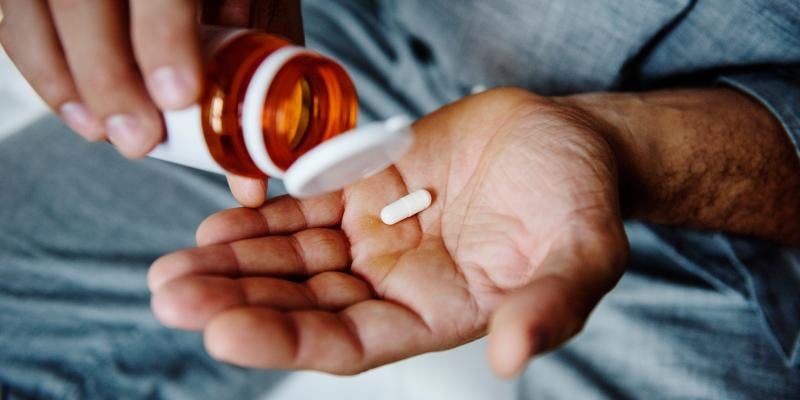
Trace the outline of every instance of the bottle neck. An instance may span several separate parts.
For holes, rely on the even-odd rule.
[[[242,105],[241,126],[245,145],[252,160],[259,169],[269,176],[281,178],[289,166],[299,157],[300,153],[293,145],[296,141],[302,142],[309,124],[319,124],[327,121],[320,121],[320,117],[307,115],[308,121],[302,132],[298,132],[302,127],[295,120],[304,113],[303,108],[308,102],[304,102],[302,97],[298,100],[294,86],[301,85],[300,80],[304,79],[306,68],[297,65],[297,60],[316,59],[321,57],[301,47],[288,46],[275,51],[262,61],[250,79]],[[309,86],[307,97],[317,96]],[[312,147],[320,142],[307,141]]]
[[[203,132],[208,149],[215,161],[227,171],[234,174],[256,178],[263,178],[272,171],[265,171],[255,163],[245,142],[242,121],[242,113],[246,96],[251,89],[253,76],[263,63],[279,50],[291,46],[287,41],[270,35],[248,32],[232,39],[217,49],[210,57],[206,66],[206,78],[201,101]]]
[[[201,151],[206,155],[195,154],[188,158],[204,159],[203,163],[191,163],[190,166],[217,166],[229,173],[262,179],[268,176],[281,178],[298,158],[321,143],[355,127],[358,101],[354,86],[345,70],[334,61],[301,47],[293,46],[284,40],[270,35],[248,32],[235,34],[221,43],[206,63],[205,85],[198,105],[180,114],[182,118],[174,118],[178,113],[165,114],[168,131],[168,142],[181,145],[171,147],[176,151],[183,149],[194,153]],[[202,150],[183,142],[199,135]],[[186,157],[175,155],[171,159],[183,164]],[[188,117],[194,118],[194,123],[186,124]],[[168,155],[160,157],[172,161]],[[186,134],[190,129],[197,134]]]

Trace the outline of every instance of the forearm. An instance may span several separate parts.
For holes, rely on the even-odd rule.
[[[777,120],[761,105],[747,96],[730,89],[698,89],[661,91],[637,94],[626,93],[590,94],[574,96],[563,100],[587,111],[603,125],[603,132],[616,154],[620,176],[622,206],[625,216],[651,222],[739,233],[794,245],[800,245],[800,163],[795,148]]]

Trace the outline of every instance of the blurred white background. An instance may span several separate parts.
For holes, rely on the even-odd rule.
[[[44,104],[21,76],[0,47],[0,140],[48,111]]]

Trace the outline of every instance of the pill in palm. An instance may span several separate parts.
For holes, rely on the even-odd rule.
[[[427,190],[421,189],[411,193],[384,207],[381,211],[380,215],[382,222],[388,225],[392,225],[405,219],[415,215],[429,207],[432,201],[431,195]]]

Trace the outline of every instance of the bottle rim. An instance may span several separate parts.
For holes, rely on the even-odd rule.
[[[275,163],[266,151],[266,143],[264,137],[262,124],[264,113],[264,105],[271,85],[276,75],[288,62],[297,57],[317,55],[314,52],[299,46],[286,46],[275,51],[262,61],[252,76],[246,90],[243,105],[241,122],[245,145],[250,156],[257,167],[269,177],[282,178],[286,171]]]

